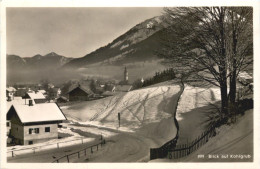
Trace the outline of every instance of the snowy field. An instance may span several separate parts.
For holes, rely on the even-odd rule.
[[[207,113],[211,111],[215,108],[213,105],[217,105],[221,98],[220,94],[220,90],[217,88],[208,88],[210,89],[204,88],[194,87],[186,85],[184,91],[182,95],[177,109],[176,118],[179,124],[180,129],[179,132],[179,138],[177,144],[184,144],[192,141],[199,136],[203,132],[206,130],[205,125],[203,122],[207,119]]]
[[[98,100],[81,102],[60,106],[70,123],[62,124],[67,129],[62,129],[58,132],[72,135],[64,139],[70,139],[83,137],[89,139],[89,143],[102,135],[106,140],[107,144],[101,150],[93,154],[89,154],[91,158],[76,158],[70,162],[148,162],[150,149],[159,147],[176,136],[177,130],[173,119],[174,111],[177,105],[177,100],[180,95],[180,87],[175,81],[168,81],[137,90],[119,94]],[[180,126],[178,144],[184,144],[193,140],[205,131],[205,127],[204,122],[207,117],[207,112],[210,112],[215,105],[219,104],[220,98],[220,91],[216,88],[209,88],[209,89],[185,85],[185,89],[181,96],[176,114],[176,118]],[[180,161],[192,161],[197,159],[197,154],[201,151],[207,151],[212,146],[222,146],[222,142],[215,140],[215,142],[210,141],[205,145],[188,157],[180,159]],[[64,150],[56,150],[58,151],[39,154],[35,159],[36,161],[42,156],[50,160],[49,154],[61,156],[64,154]],[[228,127],[223,130],[222,135],[233,133],[233,136],[237,134]],[[70,145],[70,151],[75,152],[81,146]],[[165,161],[170,161],[167,159],[152,160],[156,162]],[[18,158],[10,160],[13,162],[23,160]],[[118,112],[120,115],[120,128],[118,122]],[[245,117],[250,118],[250,112]],[[238,123],[242,125],[245,123]]]
[[[176,136],[177,130],[173,118],[174,109],[177,103],[177,99],[180,93],[180,87],[171,81],[145,88],[124,93],[98,100],[78,103],[62,107],[61,108],[68,119],[77,124],[77,128],[83,132],[86,131],[96,133],[101,133],[109,142],[104,148],[102,155],[96,154],[96,157],[92,157],[88,162],[136,162],[149,161],[149,152],[151,147],[158,147]],[[118,122],[118,113],[120,113],[120,128]],[[79,159],[78,162],[84,162],[84,159]]]
[[[177,130],[173,118],[173,111],[176,106],[180,91],[180,86],[170,81],[162,84],[149,87],[124,93],[98,100],[81,102],[60,107],[69,121],[69,123],[63,123],[63,126],[67,128],[58,132],[68,133],[73,136],[63,139],[71,139],[77,137],[83,137],[91,139],[102,136],[107,140],[107,144],[103,147],[101,151],[91,154],[91,159],[90,157],[87,162],[142,162],[149,161],[149,156],[150,148],[154,147],[158,147],[176,136]],[[11,162],[34,161],[34,162],[50,162],[51,158],[48,156],[62,156],[65,150],[56,148],[54,151],[39,152],[37,156],[27,155],[7,159]],[[68,148],[72,153],[83,147],[90,144],[87,143],[81,146],[71,145]],[[73,162],[85,162],[83,158],[70,161]],[[121,116],[120,127],[118,127],[118,112]],[[40,157],[47,158],[44,161]]]
[[[179,85],[165,85],[163,86],[157,86],[133,91],[125,93],[121,93],[115,96],[108,97],[103,99],[78,103],[72,105],[61,107],[61,108],[68,119],[83,125],[83,124],[120,130],[121,131],[133,132],[147,124],[158,122],[164,119],[172,117],[172,111],[175,106],[176,102],[180,89]],[[120,128],[118,128],[119,124],[118,119],[118,113],[120,113]]]
[[[152,160],[152,162],[252,162],[254,158],[253,153],[253,109],[246,111],[244,116],[239,115],[237,122],[232,125],[225,125],[221,126],[217,132],[217,135],[209,140],[208,142],[196,151],[189,155],[189,156],[178,159],[160,159]],[[210,155],[214,155],[219,158],[210,158]],[[204,158],[198,158],[198,155],[204,155]]]

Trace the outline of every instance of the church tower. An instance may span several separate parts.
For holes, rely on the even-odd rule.
[[[127,83],[128,81],[128,72],[126,67],[125,66],[124,75],[124,82]]]

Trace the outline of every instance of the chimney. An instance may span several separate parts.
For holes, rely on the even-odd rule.
[[[11,97],[9,96],[8,95],[8,100],[6,101],[11,101]]]
[[[33,101],[31,100],[29,100],[29,106],[33,106]]]

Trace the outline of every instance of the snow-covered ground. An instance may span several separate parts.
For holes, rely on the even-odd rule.
[[[150,148],[154,148],[159,147],[176,136],[177,130],[173,118],[181,88],[175,81],[168,81],[137,90],[119,94],[98,100],[81,102],[60,106],[70,123],[64,123],[67,129],[64,133],[70,132],[73,137],[79,137],[94,138],[101,135],[107,140],[107,144],[101,148],[102,150],[90,155],[87,161],[85,157],[80,158],[76,158],[70,162],[145,162],[149,161],[149,156]],[[220,99],[220,92],[218,88],[211,88],[207,89],[186,85],[177,109],[176,116],[180,127],[178,144],[190,142],[200,135],[205,129],[204,122],[209,111],[217,105]],[[210,140],[207,144],[196,151],[188,157],[180,159],[179,161],[203,161],[203,159],[197,159],[197,153],[214,152],[218,150],[225,151],[220,148],[226,143],[231,144],[243,138],[243,134],[247,134],[248,139],[250,142],[250,130],[241,132],[241,128],[245,125],[241,117],[241,121],[234,126],[242,125],[232,132],[232,126],[227,126],[222,128],[220,134]],[[56,150],[58,151],[49,153],[50,154],[62,156],[64,150]],[[48,153],[43,153],[35,157],[36,162],[41,159],[40,156],[48,157]],[[250,112],[245,115],[248,124],[252,124]],[[229,140],[226,135],[239,136],[233,140]],[[172,161],[167,159],[152,160],[155,161]],[[120,128],[118,122],[118,113],[120,113]],[[70,150],[76,151],[72,144]],[[224,148],[228,151],[228,147]],[[12,161],[16,161],[14,158]]]
[[[90,162],[95,162],[99,161],[106,162],[126,162],[149,161],[149,156],[150,148],[154,147],[158,147],[176,136],[177,130],[173,118],[173,111],[176,106],[178,96],[179,98],[180,86],[177,84],[173,85],[173,82],[168,82],[157,86],[157,85],[138,90],[131,91],[126,93],[121,93],[117,95],[98,100],[82,102],[64,106],[60,106],[70,123],[64,123],[63,125],[70,129],[71,132],[77,133],[81,136],[96,135],[101,135],[107,140],[107,144],[97,153],[91,154]],[[16,157],[16,159],[10,159],[12,162],[25,160],[31,160],[35,157],[35,161],[42,159],[38,156],[44,156],[51,155],[56,156],[57,154],[62,155],[62,150],[55,149],[55,152],[49,152],[48,154],[43,152],[37,156]],[[118,114],[119,112],[121,117],[120,123],[120,127],[118,127]],[[84,162],[85,159],[80,158],[74,162]]]
[[[246,111],[244,116],[238,116],[238,120],[235,124],[231,125],[225,125],[221,126],[217,132],[216,136],[211,138],[208,142],[196,151],[189,155],[189,156],[178,159],[156,159],[151,162],[179,162],[177,161],[186,162],[243,162],[252,162],[254,157],[253,154],[253,109]],[[204,155],[204,158],[198,158],[198,155]],[[214,156],[216,158],[209,158]]]
[[[94,137],[90,138],[91,137],[87,137],[89,138],[82,136],[76,132],[74,132],[70,129],[72,128],[59,128],[58,131],[60,136],[63,133],[67,135],[71,135],[69,137],[65,137],[61,139],[52,139],[48,141],[31,145],[19,145],[7,147],[7,157],[11,157],[12,155],[12,151],[14,151],[15,156],[30,153],[44,151],[50,149],[56,149],[61,147],[65,147],[77,144],[88,143],[94,141],[95,139]],[[58,143],[59,145],[56,144]]]
[[[172,117],[172,113],[176,99],[180,90],[179,85],[166,85],[162,86],[159,86],[142,89],[120,94],[115,96],[108,97],[103,99],[93,101],[89,101],[83,102],[68,106],[62,107],[61,108],[68,119],[80,124],[91,125],[99,127],[103,127],[125,131],[133,132],[139,128],[149,123],[158,122],[162,119],[168,118]],[[119,124],[118,117],[118,113],[120,113],[120,128],[118,128]]]
[[[203,122],[207,119],[207,112],[213,111],[211,110],[215,108],[213,105],[216,105],[219,100],[220,102],[220,90],[217,88],[208,88],[210,89],[204,88],[196,87],[185,85],[185,88],[178,105],[176,116],[177,122],[178,120],[180,130],[179,131],[179,138],[177,144],[184,144],[192,141],[199,136],[203,132],[206,130],[205,125]]]

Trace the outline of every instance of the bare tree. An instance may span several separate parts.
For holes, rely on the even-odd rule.
[[[229,72],[228,76],[230,79],[230,90],[229,94],[230,108],[230,112],[233,113],[235,112],[234,106],[235,106],[237,82],[237,78],[240,71],[243,70],[250,65],[252,65],[253,59],[252,55],[253,47],[253,21],[252,17],[253,11],[252,7],[229,7],[226,19],[227,19],[228,23],[227,47],[228,67]]]
[[[219,87],[221,92],[221,117],[228,115],[228,90],[227,79],[230,77],[232,81],[232,89],[230,94],[234,94],[235,92],[233,88],[237,88],[235,82],[237,75],[242,67],[244,59],[248,54],[252,45],[252,40],[247,39],[245,46],[243,38],[240,38],[242,33],[250,34],[250,29],[244,30],[246,22],[250,22],[250,9],[245,10],[241,7],[240,11],[239,9],[228,7],[194,7],[190,8],[184,7],[178,8],[165,8],[166,16],[170,26],[164,31],[164,35],[162,39],[162,49],[157,55],[164,57],[168,63],[171,63],[176,73],[185,74],[192,74],[193,77],[201,79],[208,82],[213,85]],[[233,38],[231,38],[231,34],[237,35]],[[241,17],[237,17],[239,13]],[[236,10],[236,15],[234,14]]]

